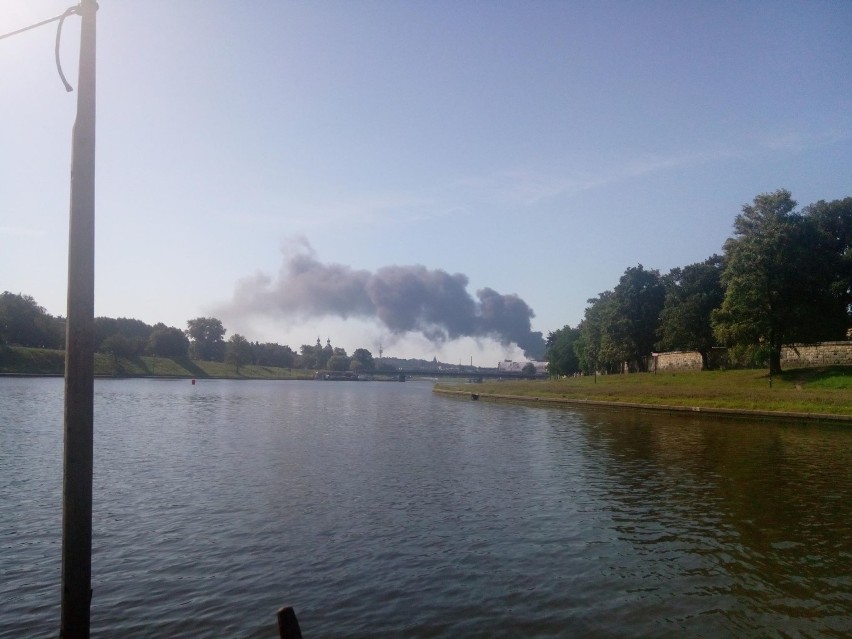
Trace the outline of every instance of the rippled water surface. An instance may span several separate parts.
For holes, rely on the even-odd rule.
[[[852,634],[852,429],[632,413],[546,409],[455,400],[432,395],[430,383],[277,382],[98,380],[96,384],[92,637],[276,637],[274,611],[284,603],[295,606],[305,637],[845,637]],[[58,636],[61,529],[62,379],[0,379],[0,638]]]

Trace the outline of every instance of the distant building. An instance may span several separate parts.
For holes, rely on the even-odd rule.
[[[497,370],[516,373],[520,373],[527,364],[532,363],[535,367],[537,374],[542,374],[547,372],[548,362],[536,361],[528,362],[530,361],[517,362],[510,360],[505,360],[498,362]]]

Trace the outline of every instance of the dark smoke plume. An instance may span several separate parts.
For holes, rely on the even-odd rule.
[[[422,266],[386,266],[373,273],[337,264],[323,264],[310,255],[299,254],[289,259],[276,280],[264,275],[240,283],[235,291],[234,306],[245,312],[275,315],[289,315],[305,318],[325,316],[376,318],[394,334],[419,333],[435,343],[465,337],[492,338],[507,346],[513,343],[520,347],[527,357],[538,359],[543,356],[544,342],[541,333],[531,331],[532,310],[517,294],[503,295],[489,288],[477,291],[475,300],[467,291],[468,279],[464,274],[449,274],[442,270],[430,270]]]

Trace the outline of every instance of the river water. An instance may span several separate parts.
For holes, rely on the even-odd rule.
[[[234,381],[97,380],[96,385],[92,637],[276,637],[275,610],[293,604],[306,637],[843,637],[852,634],[852,429],[646,413],[542,408],[465,401],[433,395],[428,382],[391,383]],[[0,379],[0,638],[58,636],[61,532],[62,379]]]

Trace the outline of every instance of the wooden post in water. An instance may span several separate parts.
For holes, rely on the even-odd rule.
[[[63,498],[60,637],[64,639],[88,639],[90,633],[92,521],[94,324],[94,256],[96,44],[96,1],[81,0],[78,11],[82,18],[78,83],[77,114],[72,136],[71,187],[70,200],[68,278],[68,301],[66,330]]]
[[[280,639],[302,639],[302,636],[299,624],[293,608],[289,606],[278,609],[277,616],[278,626]]]

